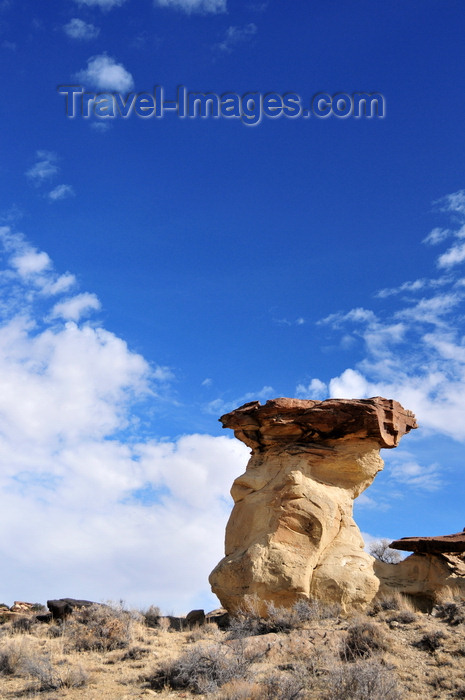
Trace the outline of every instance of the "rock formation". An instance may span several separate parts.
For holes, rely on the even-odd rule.
[[[373,570],[374,559],[363,551],[364,543],[352,516],[353,499],[369,486],[383,465],[379,449],[396,447],[402,436],[417,426],[414,416],[395,401],[377,397],[364,400],[333,399],[317,401],[282,398],[268,401],[263,407],[259,402],[248,403],[219,419],[225,427],[233,429],[236,437],[253,449],[245,474],[235,480],[231,492],[235,503],[226,531],[225,556],[210,575],[212,588],[225,608],[232,612],[247,605],[253,597],[265,615],[267,602],[289,606],[299,598],[313,598],[338,602],[345,608],[362,606],[376,595],[380,583]]]
[[[465,553],[465,531],[444,536],[430,537],[405,537],[395,541],[389,545],[390,548],[418,553],[440,554],[438,553],[461,554]]]
[[[431,607],[439,593],[448,589],[465,597],[465,531],[451,535],[434,537],[408,537],[397,540],[390,544],[391,548],[415,553],[395,565],[390,565],[379,561],[375,562],[375,572],[380,581],[380,593],[386,593],[395,590],[414,597],[426,609]]]

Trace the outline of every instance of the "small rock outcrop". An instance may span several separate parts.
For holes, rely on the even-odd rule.
[[[63,599],[49,600],[47,602],[47,606],[54,619],[59,619],[63,620],[70,616],[73,613],[74,609],[79,609],[83,607],[89,607],[97,604],[91,601],[68,598],[61,598]]]
[[[440,591],[452,591],[465,597],[465,531],[444,536],[430,537],[406,537],[392,542],[389,546],[394,549],[413,552],[409,557],[394,565],[375,561],[375,572],[380,581],[380,593],[387,593],[395,590],[411,596],[426,610],[431,609]]]
[[[235,480],[231,492],[235,504],[226,529],[225,556],[210,575],[212,589],[227,610],[233,612],[245,606],[255,597],[262,614],[266,614],[266,603],[290,606],[299,598],[312,598],[339,603],[345,608],[362,606],[373,599],[379,587],[379,581],[373,571],[374,559],[364,552],[364,542],[352,516],[353,500],[370,485],[383,466],[379,448],[395,448],[404,434],[417,427],[415,417],[396,401],[377,397],[363,400],[334,399],[317,401],[283,398],[271,400],[262,406],[259,402],[249,403],[221,417],[223,427],[232,428],[236,437],[253,449],[245,474]]]
[[[465,553],[465,531],[444,536],[430,537],[405,537],[394,541],[388,546],[393,549],[420,553],[437,554],[441,553],[456,554],[461,554]]]

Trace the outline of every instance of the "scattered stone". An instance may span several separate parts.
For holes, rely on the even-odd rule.
[[[379,449],[396,447],[404,434],[417,427],[414,415],[395,401],[377,397],[363,400],[334,399],[317,401],[283,398],[271,400],[262,406],[259,402],[251,402],[221,417],[223,427],[232,428],[236,437],[253,449],[246,473],[235,480],[231,492],[235,503],[226,531],[226,555],[210,575],[211,588],[229,612],[245,609],[254,600],[260,614],[267,616],[267,603],[289,607],[302,598],[338,603],[345,609],[362,607],[374,598],[380,583],[373,570],[374,560],[364,550],[363,540],[352,516],[353,500],[369,486],[383,465]]]

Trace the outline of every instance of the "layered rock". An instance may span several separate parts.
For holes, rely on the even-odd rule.
[[[465,597],[465,531],[451,535],[432,537],[404,537],[389,544],[391,548],[415,553],[393,566],[382,562],[375,562],[375,572],[380,581],[380,594],[396,590],[413,597],[428,610],[441,592],[456,592]]]
[[[374,597],[380,585],[373,569],[374,559],[364,552],[364,543],[352,516],[353,499],[369,486],[383,465],[379,449],[396,447],[403,435],[417,427],[414,416],[395,401],[376,397],[371,399],[312,401],[282,398],[269,401],[263,406],[258,402],[249,403],[220,418],[224,427],[233,429],[236,437],[253,449],[245,474],[236,479],[231,491],[235,504],[226,529],[225,556],[210,575],[212,590],[230,612],[247,606],[254,597],[264,614],[267,602],[291,606],[298,598],[315,598],[339,603],[345,608],[362,606]]]
[[[444,536],[428,537],[406,537],[396,540],[389,545],[389,548],[418,553],[422,553],[437,554],[441,553],[456,554],[461,554],[465,553],[465,531]]]

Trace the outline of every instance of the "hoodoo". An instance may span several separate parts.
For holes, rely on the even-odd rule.
[[[281,398],[268,401],[263,406],[258,402],[249,403],[219,418],[224,427],[233,429],[236,437],[253,449],[245,474],[234,480],[231,492],[235,504],[226,529],[225,556],[210,575],[211,588],[226,609],[232,612],[247,605],[254,597],[265,615],[267,602],[289,606],[302,597],[339,603],[346,609],[361,607],[376,596],[380,583],[374,571],[374,559],[365,552],[362,536],[352,517],[354,499],[369,486],[384,464],[379,454],[380,448],[395,448],[404,434],[417,427],[414,415],[394,400],[377,397],[363,400],[333,399],[318,401]]]

